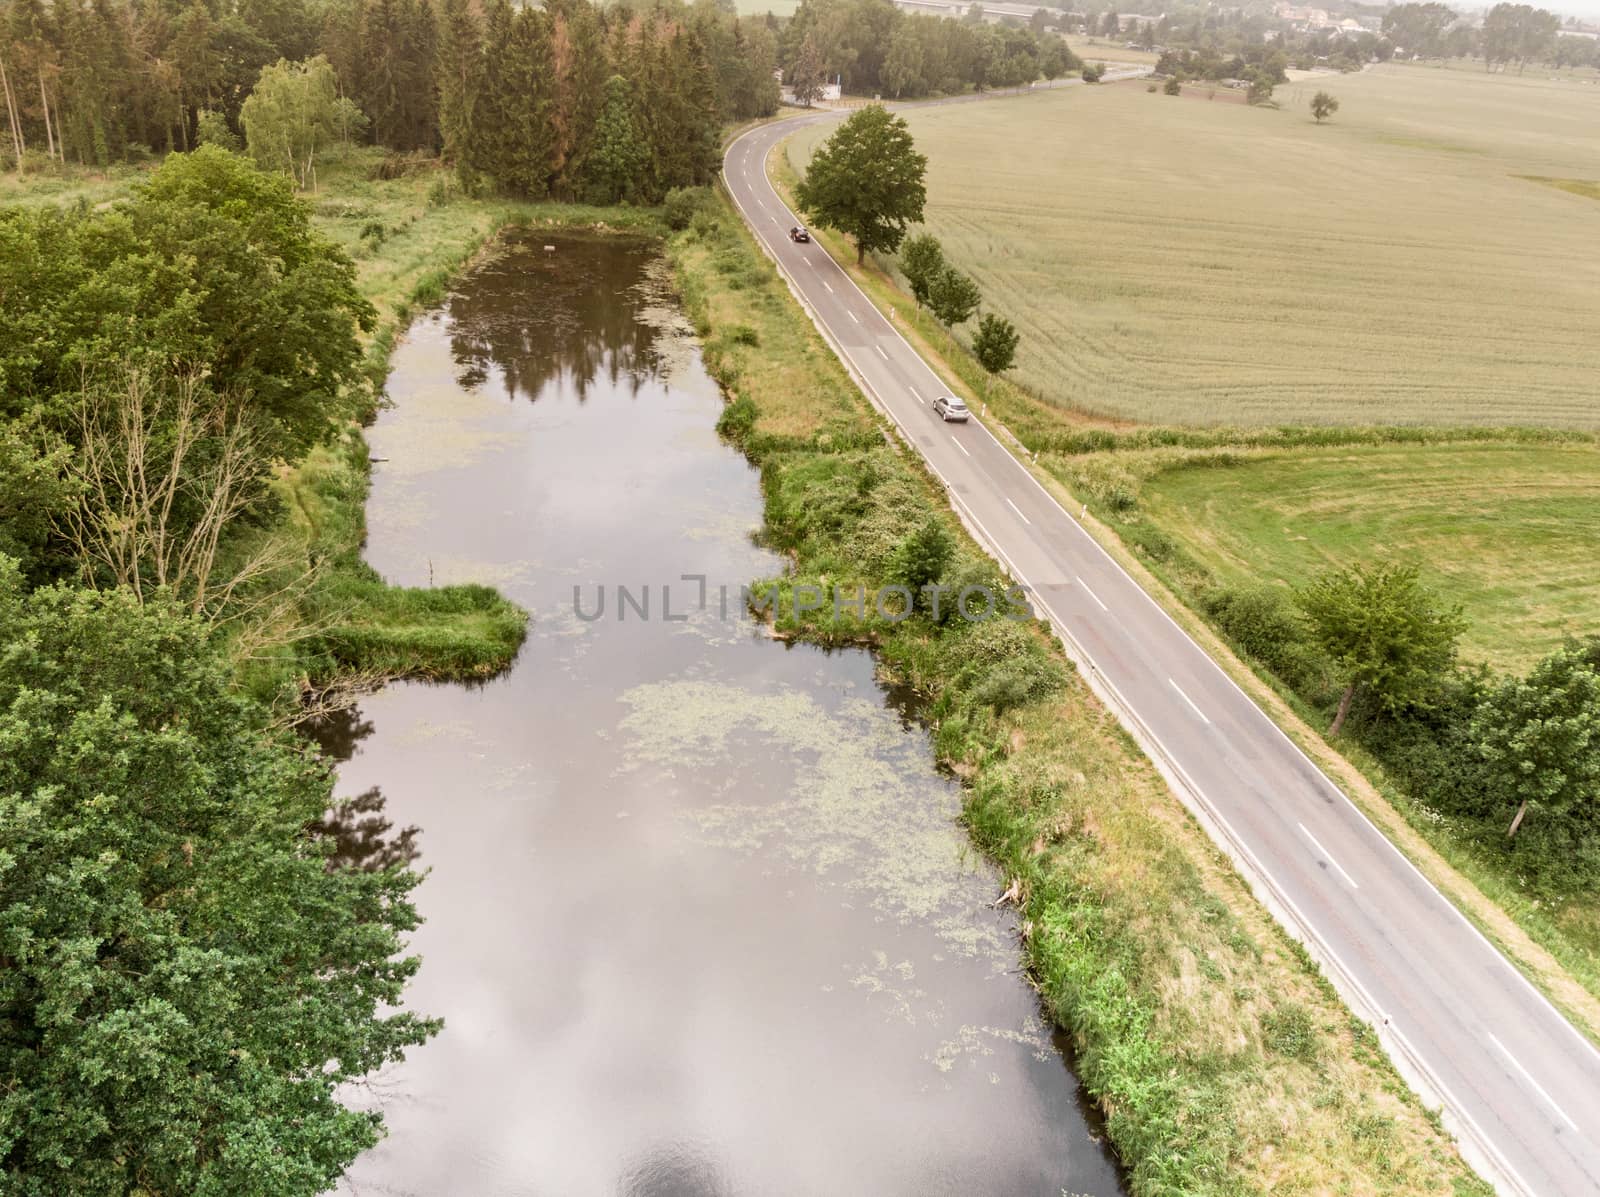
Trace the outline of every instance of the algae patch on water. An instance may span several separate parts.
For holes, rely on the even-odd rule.
[[[956,787],[933,770],[924,738],[908,731],[881,703],[850,695],[831,708],[799,690],[762,693],[709,680],[643,684],[624,693],[624,769],[657,768],[674,784],[721,797],[730,790],[727,771],[755,739],[770,767],[759,782],[733,785],[730,799],[696,807],[687,814],[707,842],[733,851],[769,854],[865,897],[877,916],[927,924],[954,954],[988,958],[998,970],[1015,965],[1015,949],[1007,941],[1003,922],[987,910],[997,883],[986,867],[973,860],[955,820],[961,805]]]

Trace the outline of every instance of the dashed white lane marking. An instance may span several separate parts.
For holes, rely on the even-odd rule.
[[[822,284],[829,293],[833,295],[833,288],[824,280],[822,280]]]
[[[922,396],[918,393],[916,389],[908,384],[907,388],[914,398],[920,403],[924,402]]]
[[[970,453],[953,434],[951,434],[951,439],[964,454],[970,457]]]
[[[1327,851],[1303,823],[1298,823],[1299,828],[1321,856],[1339,873],[1352,889],[1360,888],[1350,875]]]
[[[1078,583],[1097,605],[1104,611],[1110,611],[1107,606],[1082,578],[1075,576]]]
[[[1173,688],[1184,700],[1195,713],[1204,723],[1209,724],[1210,720],[1204,713],[1182,689],[1178,685],[1175,680],[1169,677],[1169,683]]]
[[[1028,518],[1009,497],[1005,497],[1005,501],[1022,520],[1026,524],[1031,526],[1031,522]]]
[[[853,311],[847,311],[847,313],[852,320],[854,322],[859,324],[859,319]]]
[[[882,359],[888,362],[889,358],[887,353],[881,345],[875,345],[874,347]]]
[[[1492,1033],[1486,1032],[1488,1038],[1507,1060],[1512,1064],[1528,1083],[1540,1096],[1561,1118],[1573,1131],[1579,1130],[1575,1123],[1532,1076]]]

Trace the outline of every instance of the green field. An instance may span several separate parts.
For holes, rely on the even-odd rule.
[[[929,163],[928,224],[957,262],[978,277],[991,304],[1015,320],[1024,335],[1016,379],[1053,403],[1119,419],[1192,424],[1347,423],[1511,423],[1600,428],[1600,202],[1528,179],[1596,180],[1600,87],[1590,82],[1390,66],[1280,87],[1278,111],[1207,99],[1202,88],[1180,99],[1146,92],[1143,82],[1045,93],[1024,100],[920,109],[905,114]],[[1319,127],[1308,116],[1309,97],[1323,88],[1343,104],[1333,122]],[[819,126],[791,142],[791,159],[801,166],[827,129]],[[1028,146],[1027,153],[995,153],[1002,146]]]
[[[1300,584],[1322,569],[1361,559],[1417,560],[1442,597],[1463,605],[1469,624],[1463,640],[1463,655],[1505,670],[1523,670],[1570,635],[1592,634],[1600,624],[1600,449],[1593,445],[1407,445],[1262,453],[1223,467],[1199,463],[1154,472],[1140,491],[1140,503],[1150,518],[1218,579],[1229,584],[1251,581]]]

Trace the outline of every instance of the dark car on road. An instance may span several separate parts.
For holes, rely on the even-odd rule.
[[[970,415],[969,411],[961,400],[947,395],[941,395],[932,402],[932,411],[947,422],[967,422]]]
[[[789,234],[792,241],[799,243],[808,243],[811,239],[808,230],[803,226],[795,226],[790,229]]]

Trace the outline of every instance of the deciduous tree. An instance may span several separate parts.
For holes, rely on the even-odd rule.
[[[0,561],[0,807],[0,958],[0,1061],[7,1192],[112,1197],[135,1193],[247,1193],[255,1197],[311,1197],[330,1188],[346,1165],[380,1136],[380,1118],[342,1106],[339,1089],[424,1041],[437,1025],[399,1008],[418,961],[404,954],[404,936],[418,924],[409,894],[418,878],[404,869],[330,868],[331,845],[307,828],[329,809],[331,782],[326,769],[268,731],[264,712],[237,692],[225,662],[199,623],[157,603],[141,606],[126,591],[88,592],[49,587],[26,596],[14,561]]]
[[[981,318],[973,343],[973,351],[979,362],[990,377],[1002,373],[1013,365],[1020,336],[1012,322],[994,313],[987,313]]]
[[[975,281],[952,266],[947,265],[934,276],[929,289],[929,306],[939,320],[950,326],[962,323],[971,317],[981,302],[981,291]]]
[[[808,108],[822,96],[825,78],[823,62],[814,38],[808,34],[802,43],[798,54],[788,73],[788,81],[795,103]]]
[[[248,151],[261,168],[287,172],[301,190],[315,189],[317,154],[338,138],[338,93],[334,71],[326,58],[320,55],[300,64],[280,60],[275,66],[265,68],[241,112]]]
[[[1382,710],[1391,714],[1426,705],[1430,694],[1454,663],[1457,640],[1465,625],[1459,607],[1443,607],[1421,583],[1418,568],[1408,565],[1354,566],[1325,573],[1295,594],[1313,638],[1337,669],[1345,686],[1329,734],[1340,733],[1358,689],[1369,692]]]
[[[1312,99],[1310,108],[1315,120],[1318,124],[1330,117],[1339,109],[1339,101],[1328,93],[1324,91],[1318,91]]]
[[[929,302],[932,286],[946,264],[940,242],[930,234],[922,233],[907,239],[900,253],[900,263],[919,308]]]
[[[815,224],[840,230],[856,240],[859,264],[868,250],[893,252],[898,248],[908,225],[922,220],[925,197],[924,177],[927,157],[917,152],[905,120],[889,113],[882,105],[872,104],[858,110],[818,149],[795,193],[801,207]]]
[[[1595,649],[1570,645],[1541,661],[1526,678],[1509,678],[1485,695],[1471,724],[1471,734],[1486,765],[1491,791],[1504,801],[1509,818],[1506,837],[1515,837],[1528,817],[1554,825],[1545,829],[1569,840],[1600,840],[1600,682]]]

